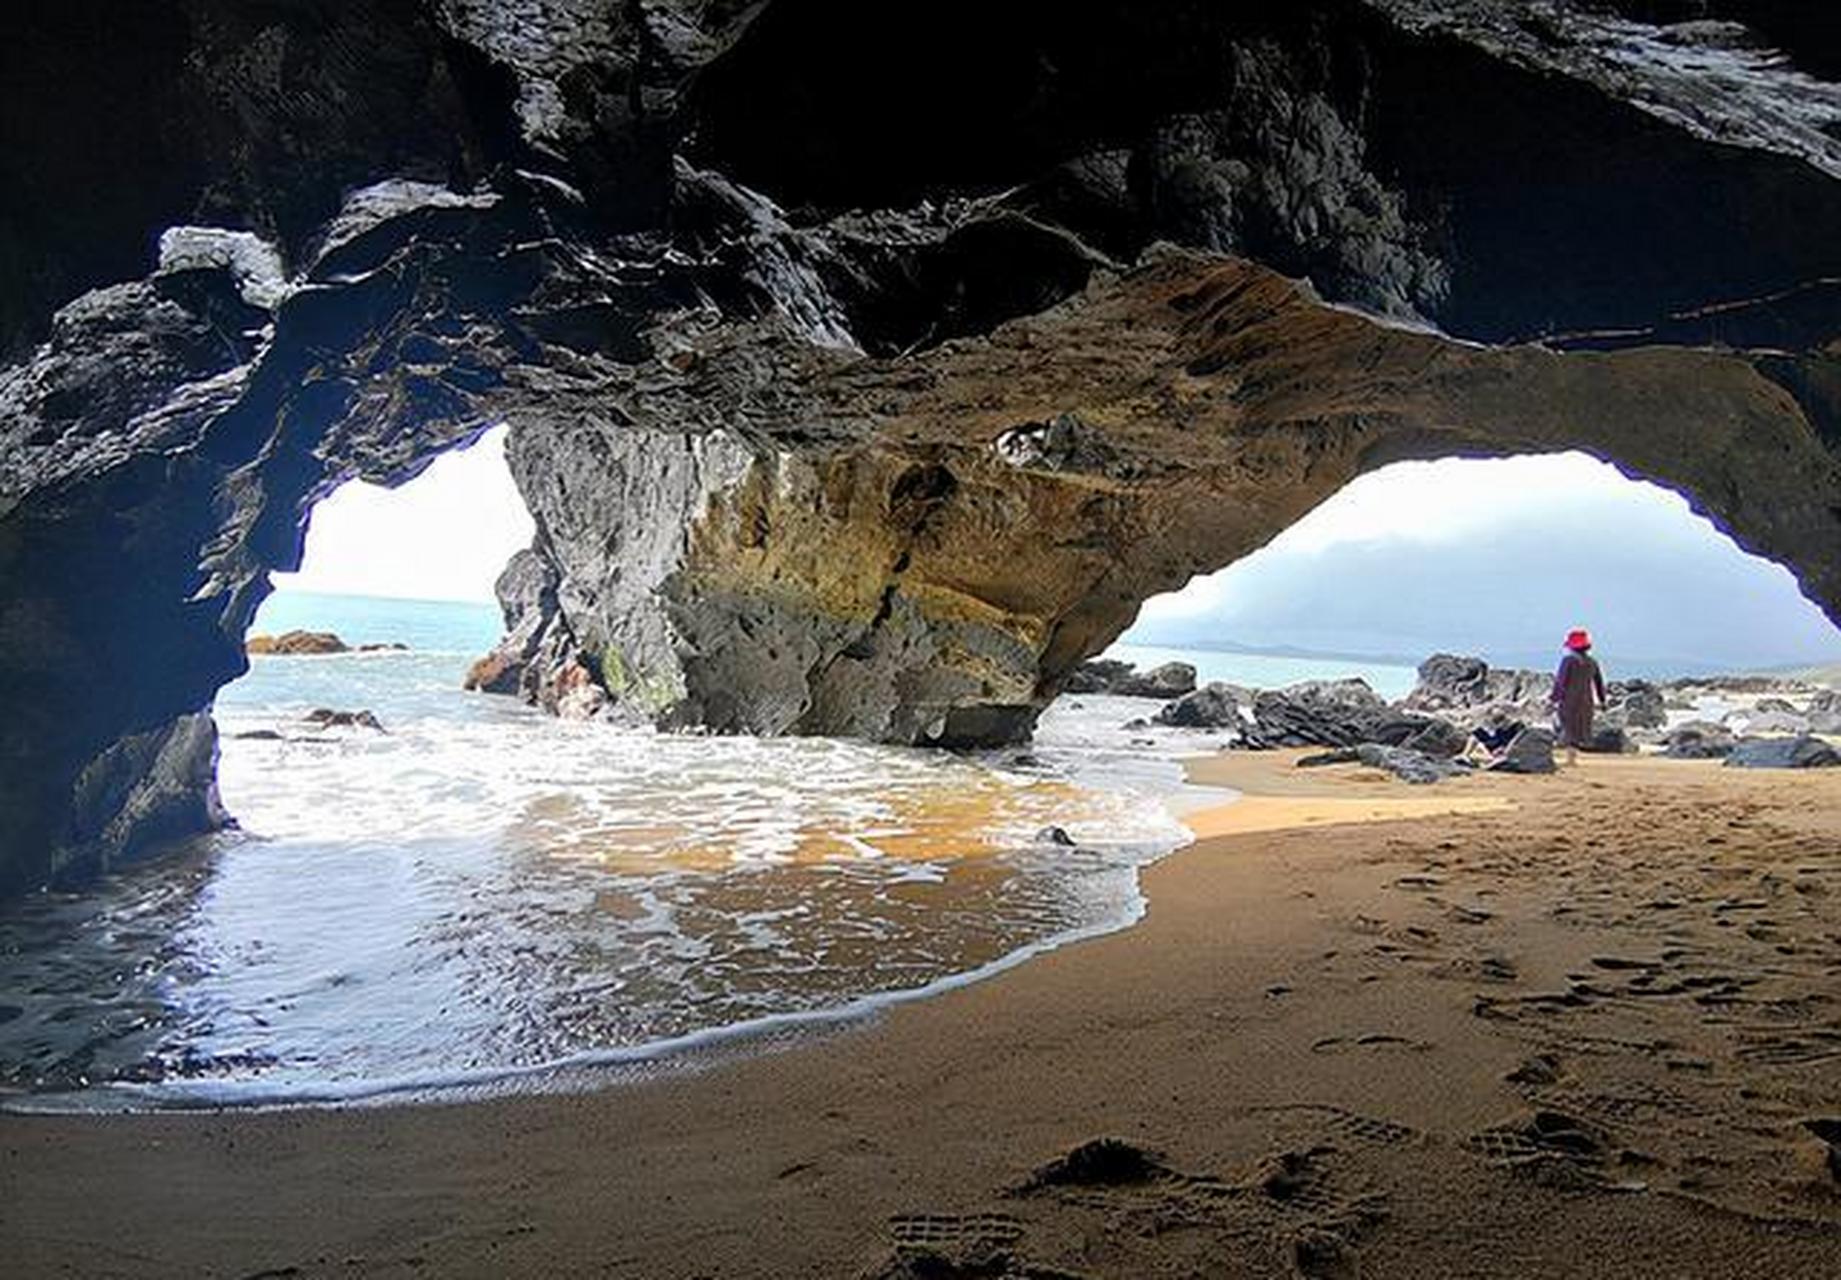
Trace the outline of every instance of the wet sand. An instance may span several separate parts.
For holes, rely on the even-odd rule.
[[[0,1253],[7,1275],[336,1276],[565,1275],[632,1277],[759,1276],[1831,1276],[1841,1269],[1841,1153],[1841,1037],[1841,773],[1746,773],[1698,763],[1592,758],[1557,778],[1476,778],[1415,789],[1356,768],[1298,772],[1289,753],[1201,760],[1196,778],[1246,792],[1241,804],[1193,816],[1205,840],[1145,873],[1150,913],[1138,928],[1059,951],[983,983],[890,1011],[858,1029],[597,1093],[379,1109],[97,1118],[0,1116]]]

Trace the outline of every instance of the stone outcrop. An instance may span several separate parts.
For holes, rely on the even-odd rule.
[[[364,728],[379,732],[387,732],[373,711],[368,709],[344,710],[329,708],[316,708],[303,718],[306,723],[322,728]]]
[[[1552,684],[1552,674],[1522,669],[1493,668],[1481,658],[1440,653],[1432,655],[1418,666],[1418,682],[1402,703],[1404,709],[1440,714],[1468,724],[1479,723],[1495,711],[1538,717],[1547,704]]]
[[[1222,682],[1209,683],[1172,701],[1159,710],[1154,718],[1157,723],[1172,727],[1208,729],[1228,728],[1244,732],[1256,697],[1254,691]],[[1242,707],[1248,710],[1243,716]]]
[[[273,636],[259,634],[250,636],[245,643],[245,651],[252,655],[279,655],[283,656],[339,654],[349,652],[351,648],[335,633],[293,630]]]
[[[35,75],[0,102],[0,269],[0,702],[1,888],[70,880],[217,819],[205,729],[214,691],[245,668],[244,635],[273,570],[297,568],[310,506],[350,477],[396,484],[497,421],[538,530],[485,683],[563,712],[757,733],[835,733],[916,744],[1020,739],[1075,669],[1128,626],[1142,600],[1249,553],[1359,473],[1401,458],[1586,449],[1679,490],[1750,549],[1790,565],[1814,600],[1841,609],[1841,240],[1841,122],[1832,39],[1778,7],[1707,0],[1714,17],[1759,14],[1787,60],[1597,5],[1500,0],[1316,0],[1301,4],[940,5],[874,22],[843,0],[502,6],[472,0],[123,6],[74,0],[8,45]],[[1270,705],[1275,735],[1305,737],[1301,712]]]
[[[1063,692],[1151,698],[1166,700],[1180,697],[1196,690],[1196,669],[1188,663],[1178,662],[1165,663],[1144,672],[1138,672],[1133,664],[1114,660],[1095,660],[1077,664],[1064,684]]]

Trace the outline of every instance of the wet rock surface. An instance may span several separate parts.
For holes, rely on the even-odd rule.
[[[1151,596],[1248,553],[1356,475],[1397,458],[1586,448],[1681,490],[1751,549],[1788,563],[1819,602],[1841,602],[1840,321],[1822,282],[1841,276],[1841,190],[1832,40],[1774,10],[1761,35],[1786,61],[1728,33],[1676,31],[1574,5],[1333,0],[1301,5],[944,6],[877,26],[837,3],[492,6],[375,0],[339,6],[190,0],[172,14],[77,0],[9,41],[0,116],[0,266],[12,282],[0,311],[0,694],[13,713],[0,731],[1,888],[70,880],[219,819],[201,716],[246,663],[243,637],[273,570],[296,569],[310,505],[349,477],[396,484],[498,420],[539,533],[502,588],[508,634],[474,681],[572,716],[627,716],[666,726],[949,744],[1012,742]],[[1250,707],[1264,740],[1340,743],[1428,726],[1348,699],[1294,694]],[[1404,709],[1463,721],[1458,704]]]

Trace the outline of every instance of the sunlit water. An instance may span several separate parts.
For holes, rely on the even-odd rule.
[[[242,826],[78,895],[40,895],[0,915],[0,1068],[6,1085],[48,1103],[181,1105],[339,1098],[532,1078],[553,1067],[619,1063],[765,1025],[844,1016],[975,977],[1067,940],[1125,926],[1142,914],[1137,869],[1187,840],[1175,813],[1202,798],[1182,785],[1177,756],[1213,745],[1204,734],[1121,728],[1154,704],[1108,697],[1070,700],[1051,709],[1030,749],[968,756],[822,740],[677,736],[554,720],[507,699],[461,693],[458,678],[496,626],[489,610],[319,600],[317,621],[356,641],[408,638],[416,650],[316,658],[262,658],[219,698],[222,797]],[[371,709],[385,730],[314,727],[304,719],[314,707]],[[1050,824],[1072,833],[1072,848],[1036,838]]]

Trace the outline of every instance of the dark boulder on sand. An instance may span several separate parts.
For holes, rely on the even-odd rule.
[[[1306,768],[1345,763],[1357,763],[1384,770],[1410,784],[1429,784],[1471,772],[1473,766],[1450,759],[1407,748],[1374,743],[1365,743],[1351,748],[1341,748],[1304,757],[1297,761],[1297,767]]]
[[[1727,767],[1754,768],[1823,768],[1841,765],[1841,752],[1818,738],[1806,735],[1798,737],[1746,738],[1740,740],[1724,760]]]
[[[1545,728],[1531,727],[1523,730],[1510,742],[1498,760],[1489,766],[1492,771],[1499,772],[1527,774],[1555,772],[1554,750],[1555,738],[1551,731]]]
[[[1662,755],[1675,759],[1704,759],[1721,758],[1730,754],[1736,743],[1735,735],[1724,726],[1705,721],[1691,721],[1676,727],[1665,736]]]
[[[1613,724],[1601,726],[1595,729],[1591,740],[1582,749],[1595,754],[1629,754],[1637,752],[1638,747],[1624,728]]]
[[[1457,756],[1465,748],[1470,736],[1463,728],[1441,718],[1427,717],[1422,725],[1399,745],[1406,748],[1430,756],[1446,758]]]
[[[1362,764],[1383,769],[1408,783],[1419,785],[1434,783],[1469,772],[1467,767],[1450,759],[1437,757],[1409,748],[1388,746],[1376,743],[1364,743],[1354,749],[1355,758]]]

